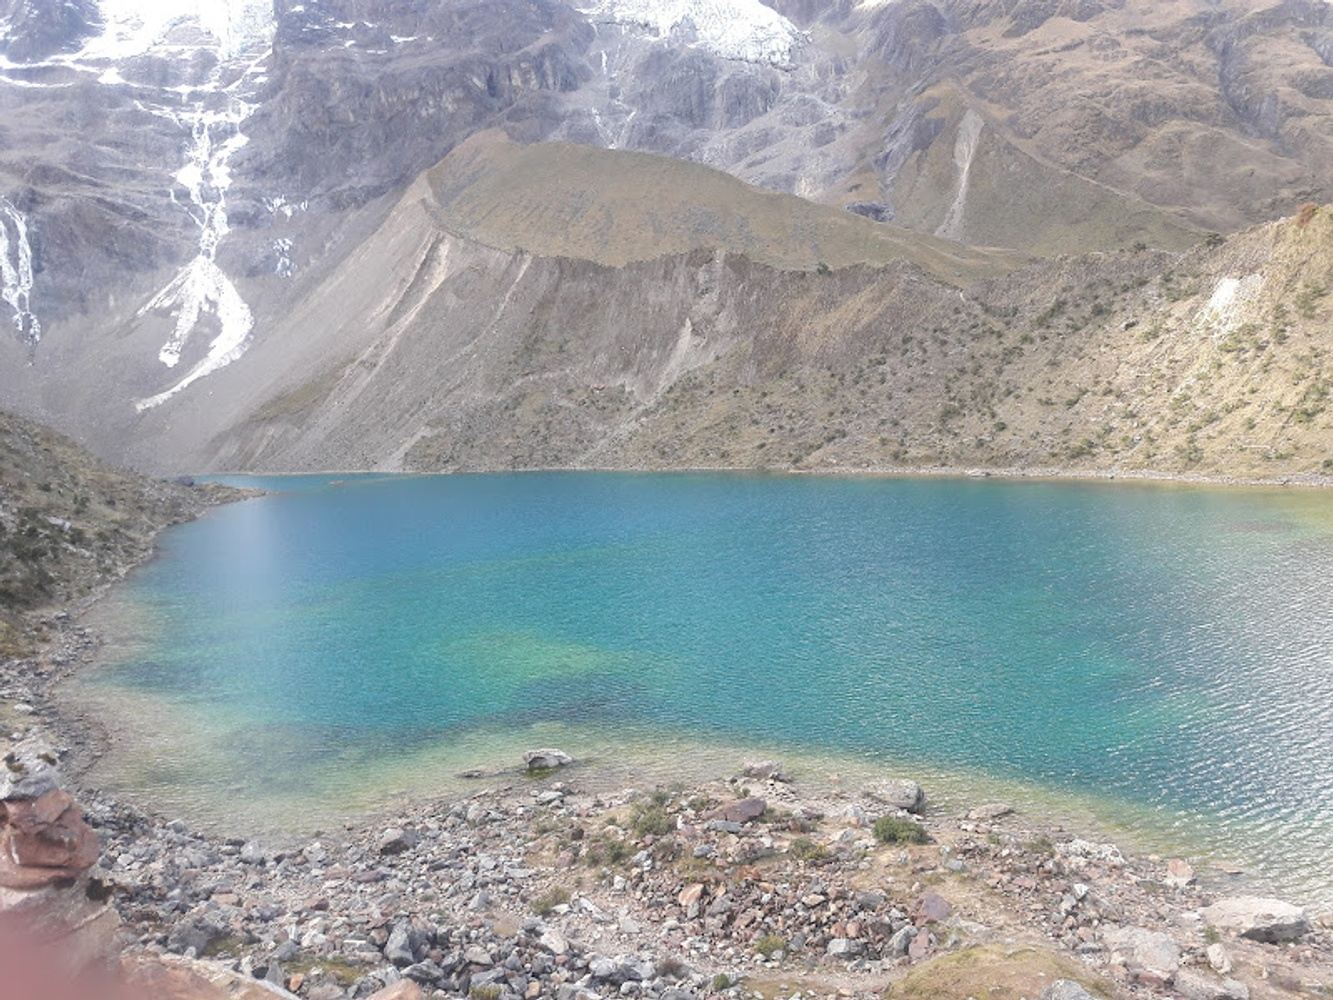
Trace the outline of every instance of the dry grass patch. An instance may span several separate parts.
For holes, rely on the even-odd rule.
[[[904,978],[886,991],[886,996],[895,1000],[1031,1000],[1055,980],[1066,979],[1077,981],[1096,996],[1110,998],[1114,995],[1107,983],[1076,962],[1046,950],[1032,947],[1012,948],[991,945],[969,948],[937,958],[914,969]]]

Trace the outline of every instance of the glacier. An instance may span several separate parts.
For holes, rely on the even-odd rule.
[[[644,30],[665,41],[680,40],[686,44],[694,44],[723,58],[787,68],[792,65],[805,36],[793,23],[758,0],[594,0],[577,5],[578,9],[596,23],[609,23]]]
[[[191,335],[206,314],[215,316],[220,329],[203,358],[181,380],[162,392],[135,402],[140,412],[160,405],[195,382],[237,360],[248,349],[254,325],[253,313],[236,287],[216,262],[219,245],[230,229],[227,212],[227,195],[232,183],[230,160],[248,141],[240,128],[254,106],[230,96],[222,110],[206,111],[202,105],[178,120],[189,126],[191,138],[186,161],[174,178],[190,199],[183,206],[199,228],[199,248],[196,257],[139,311],[140,316],[156,310],[175,311],[176,324],[159,352],[159,360],[170,369],[177,366]]]
[[[41,338],[41,325],[31,308],[31,295],[34,278],[32,249],[25,217],[11,201],[0,196],[0,297],[13,311],[13,322],[20,340],[32,349]]]

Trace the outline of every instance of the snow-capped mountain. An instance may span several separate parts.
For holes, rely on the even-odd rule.
[[[190,385],[242,356],[254,325],[251,311],[234,282],[217,262],[218,247],[230,230],[227,201],[232,181],[231,159],[248,141],[242,126],[255,108],[254,98],[270,56],[276,18],[269,0],[98,0],[95,8],[72,7],[79,17],[65,19],[72,29],[63,40],[48,32],[48,46],[55,50],[20,62],[8,57],[0,64],[0,86],[59,91],[91,86],[124,92],[146,125],[178,136],[180,163],[173,169],[161,169],[160,181],[171,204],[197,231],[196,253],[138,312],[170,313],[174,323],[157,356],[167,369],[176,369],[192,337],[200,336],[205,316],[213,317],[216,327],[204,353],[183,376],[159,392],[135,402],[140,410],[158,405]],[[31,251],[25,216],[8,200],[0,208],[6,219],[0,294],[11,306],[22,338],[36,356],[42,325],[33,312]],[[19,27],[45,26],[70,9],[36,0],[28,0],[7,19],[4,36],[11,50]]]
[[[1168,11],[1145,0],[974,3],[967,0],[225,0],[0,0],[0,399],[77,432],[114,455],[152,461],[138,443],[170,427],[184,456],[212,433],[222,395],[240,407],[269,375],[255,371],[256,348],[274,336],[292,336],[289,318],[378,231],[412,183],[470,137],[495,128],[522,142],[553,140],[659,154],[716,167],[751,183],[960,242],[1052,253],[1144,243],[1176,247],[1333,195],[1333,4],[1225,5],[1189,0]]]

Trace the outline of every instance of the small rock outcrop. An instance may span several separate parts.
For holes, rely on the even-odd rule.
[[[926,800],[925,792],[917,782],[909,779],[891,779],[879,782],[867,790],[868,795],[892,808],[918,814],[924,811]]]
[[[554,748],[543,748],[526,752],[524,756],[525,765],[529,772],[549,771],[567,766],[573,763],[573,757],[562,750]]]
[[[1172,983],[1181,965],[1181,949],[1167,933],[1131,926],[1112,928],[1105,935],[1105,941],[1111,950],[1112,961],[1123,965],[1133,980],[1153,987],[1164,987]]]
[[[1311,924],[1305,911],[1297,906],[1277,899],[1253,897],[1236,897],[1220,900],[1200,912],[1208,925],[1220,931],[1232,933],[1240,937],[1267,943],[1280,943],[1299,939],[1310,932]]]
[[[705,815],[707,819],[740,824],[750,823],[760,818],[765,812],[767,805],[764,799],[751,797],[728,803]]]
[[[76,879],[96,862],[99,852],[98,837],[84,821],[82,811],[71,796],[60,789],[55,755],[47,748],[34,742],[17,744],[3,759],[4,773],[0,780],[0,886],[11,889],[32,890]]]
[[[11,746],[0,765],[0,941],[23,952],[45,976],[72,977],[105,960],[114,950],[119,921],[116,910],[89,894],[86,873],[98,859],[101,843],[72,796],[61,789],[56,756],[45,744],[31,738]],[[12,995],[28,995],[20,984]],[[4,988],[15,983],[0,984],[0,994],[7,995]]]
[[[782,762],[769,760],[767,761],[756,761],[746,763],[742,772],[743,777],[758,780],[765,780],[786,783],[792,781]]]

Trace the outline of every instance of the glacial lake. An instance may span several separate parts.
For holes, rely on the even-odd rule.
[[[679,778],[732,774],[746,757],[780,753],[797,774],[851,782],[872,774],[917,776],[943,809],[998,797],[1139,832],[1154,844],[1244,866],[1272,887],[1308,901],[1333,903],[1333,499],[1328,492],[1150,485],[704,474],[547,473],[450,476],[228,479],[272,491],[165,533],[160,554],[94,609],[93,624],[109,637],[103,664],[67,684],[71,698],[119,734],[94,776],[116,790],[223,828],[308,828],[403,795],[473,788],[459,772],[514,767],[523,749],[556,744],[589,762],[573,773],[645,787]]]

